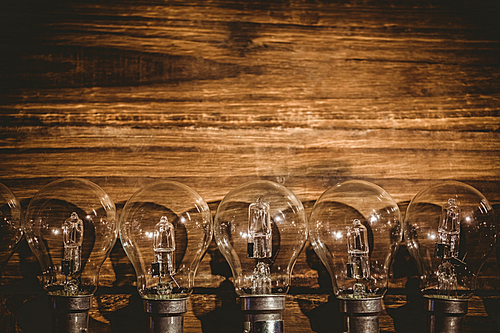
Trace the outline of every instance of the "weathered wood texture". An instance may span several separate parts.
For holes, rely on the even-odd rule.
[[[479,188],[498,210],[500,197],[500,13],[497,1],[475,3],[464,1],[200,1],[86,0],[52,1],[19,0],[0,4],[0,181],[12,189],[26,207],[31,197],[46,184],[61,177],[85,177],[103,187],[120,208],[137,189],[159,178],[182,181],[200,193],[214,210],[228,191],[245,181],[258,178],[279,181],[293,190],[309,210],[322,192],[336,183],[350,179],[365,179],[384,187],[404,209],[411,198],[422,189],[441,180],[455,179]],[[43,293],[38,283],[39,267],[24,240],[3,272],[1,291],[4,295],[0,323],[1,332],[38,332],[48,326]],[[298,260],[285,316],[288,332],[327,332],[331,323],[338,330],[339,316],[334,299],[327,300],[331,289],[329,279],[309,245]],[[144,317],[134,286],[134,272],[118,242],[101,271],[101,287],[92,311],[91,330],[95,332],[130,332],[140,330]],[[213,243],[200,268],[198,286],[186,318],[186,332],[232,332],[240,330],[240,314],[228,279],[230,271]],[[416,271],[403,245],[397,258],[381,323],[383,332],[420,332],[422,321],[418,298],[405,302],[414,293],[408,286]],[[473,299],[464,331],[495,331],[499,324],[500,271],[494,251],[486,263],[478,283],[479,295]]]

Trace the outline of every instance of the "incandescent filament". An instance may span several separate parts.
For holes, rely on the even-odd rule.
[[[271,294],[271,277],[269,263],[265,259],[271,258],[272,254],[272,229],[270,215],[270,208],[268,203],[262,201],[259,197],[257,201],[249,205],[248,224],[247,257],[258,259],[252,275],[252,290],[254,294]]]
[[[72,212],[70,217],[64,221],[62,226],[63,234],[64,257],[62,261],[62,272],[66,277],[64,288],[64,290],[70,294],[75,294],[78,290],[78,281],[73,277],[77,272],[81,270],[81,250],[83,242],[83,237],[84,233],[83,222],[76,212]]]
[[[366,291],[365,285],[360,281],[368,278],[370,274],[370,262],[369,253],[368,232],[367,227],[363,225],[359,219],[354,219],[351,225],[347,227],[347,241],[348,253],[347,274],[348,278],[356,279],[356,282],[353,286],[353,297],[361,297],[365,295]]]
[[[173,287],[171,282],[162,281],[162,277],[168,276],[177,284],[173,277],[175,274],[174,255],[176,247],[175,240],[175,232],[174,225],[170,222],[168,220],[166,216],[162,216],[159,221],[155,226],[153,239],[154,261],[152,264],[152,275],[159,277],[159,280],[157,289],[159,294],[171,294]]]

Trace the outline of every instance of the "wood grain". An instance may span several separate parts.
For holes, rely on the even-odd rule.
[[[348,179],[370,180],[386,189],[404,210],[413,196],[426,187],[442,180],[459,180],[478,188],[500,212],[500,5],[495,1],[320,1],[171,1],[113,0],[103,2],[89,0],[49,1],[22,0],[0,4],[0,181],[12,189],[26,207],[31,197],[47,183],[62,177],[84,177],[100,185],[116,203],[119,211],[136,190],[158,179],[179,180],[199,192],[215,212],[219,202],[233,188],[249,180],[267,179],[286,184],[303,202],[308,213],[319,196],[331,186]],[[325,332],[338,325],[340,318],[327,274],[308,244],[295,266],[285,317],[287,332]],[[220,332],[240,330],[241,315],[229,280],[230,270],[213,242],[201,265],[186,321],[186,332]],[[135,291],[135,274],[126,256],[118,242],[102,268],[98,293],[91,315],[91,331],[122,332],[142,330],[141,303]],[[24,240],[2,273],[0,332],[31,332],[38,327],[29,325],[29,316],[45,306],[44,294],[39,285],[40,268]],[[420,332],[422,318],[412,282],[417,272],[403,245],[395,261],[381,322],[383,332]],[[500,269],[497,261],[500,251],[496,247],[483,267],[463,332],[497,332],[500,322],[498,297]],[[48,320],[44,311],[39,320]]]

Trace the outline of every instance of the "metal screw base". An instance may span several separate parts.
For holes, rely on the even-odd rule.
[[[379,333],[379,314],[382,310],[382,298],[358,299],[339,299],[340,312],[344,313],[344,333]]]
[[[425,306],[428,313],[428,333],[458,333],[462,332],[462,327],[464,318],[468,311],[468,300],[452,300],[429,298],[425,297]]]
[[[267,295],[265,296],[241,296],[240,298],[242,311],[245,313],[244,333],[284,333],[284,323],[282,319],[282,313],[285,308],[285,295]]]
[[[183,331],[184,313],[187,312],[187,298],[182,299],[160,300],[144,300],[144,311],[149,314],[148,327],[148,333],[182,333]]]
[[[89,316],[88,312],[92,306],[92,295],[70,297],[64,296],[49,296],[49,305],[52,310],[54,310],[53,315],[53,333],[88,333],[88,322]]]

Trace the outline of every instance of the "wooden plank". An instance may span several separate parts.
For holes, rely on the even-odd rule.
[[[475,3],[448,1],[364,1],[287,1],[170,1],[114,0],[103,3],[85,0],[46,3],[23,0],[0,5],[0,122],[0,181],[13,190],[26,208],[30,198],[46,184],[61,177],[84,177],[102,186],[117,204],[118,212],[137,189],[159,179],[179,180],[202,194],[214,213],[220,200],[235,186],[256,178],[281,182],[297,193],[309,213],[316,199],[329,187],[347,179],[364,179],[382,186],[395,198],[403,212],[411,198],[422,189],[441,180],[455,179],[479,188],[498,210],[500,203],[500,91],[500,25],[497,1]],[[330,278],[308,244],[300,256],[294,270],[285,318],[288,332],[322,332],[340,330],[341,318],[331,291]],[[199,269],[197,285],[186,316],[186,332],[241,332],[241,316],[230,281],[230,270],[213,242]],[[36,331],[50,327],[45,301],[39,282],[40,268],[24,240],[3,271],[0,289],[3,293],[0,329],[7,332]],[[91,314],[91,331],[122,332],[143,330],[142,303],[135,290],[135,272],[118,242],[101,271],[99,292]],[[382,331],[421,332],[424,318],[412,283],[416,270],[403,245],[398,253],[380,321]],[[483,267],[478,282],[479,295],[473,298],[463,332],[498,330],[499,253],[496,248]],[[36,314],[36,327],[28,322]]]

